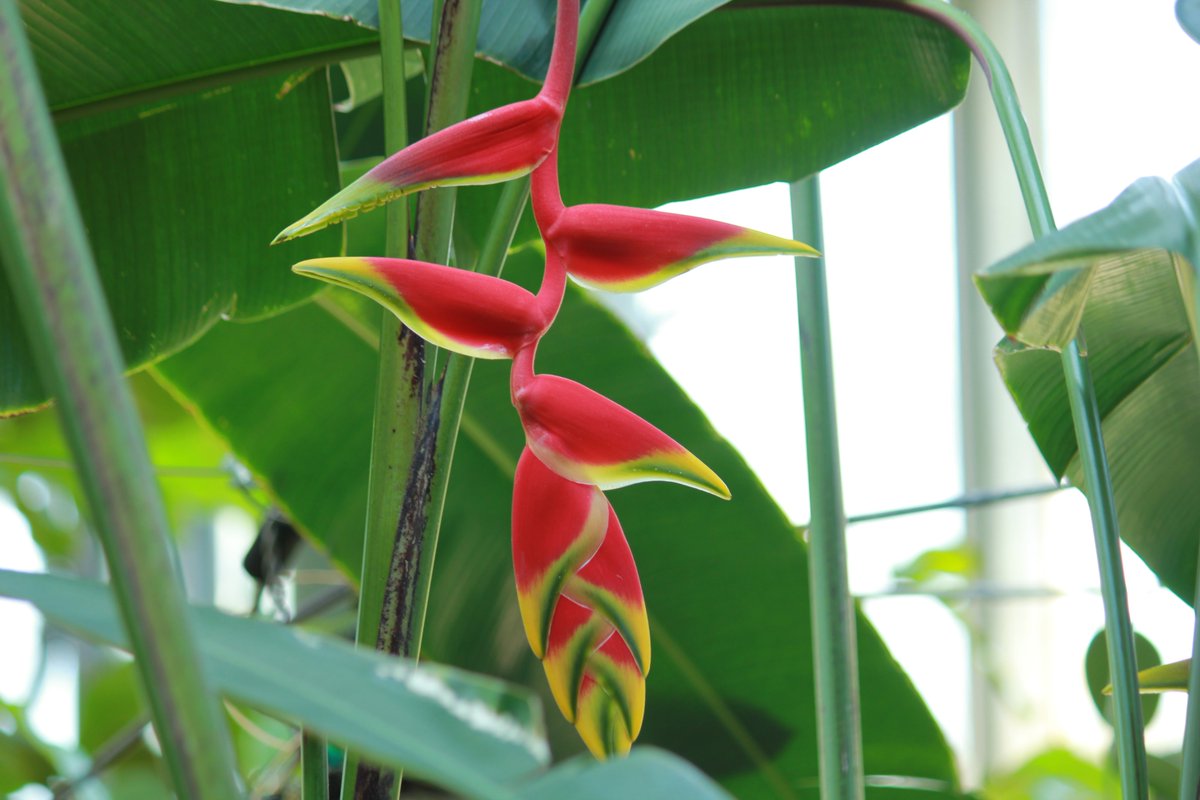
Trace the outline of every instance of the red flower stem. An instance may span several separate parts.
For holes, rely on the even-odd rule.
[[[516,405],[515,394],[530,383],[534,377],[534,362],[538,342],[535,341],[517,352],[513,359],[510,374],[510,386],[513,397],[513,405]]]
[[[554,42],[547,73],[541,92],[543,96],[553,101],[561,108],[565,107],[574,76],[579,20],[579,0],[560,0],[557,10]]]
[[[538,168],[531,173],[531,203],[538,228],[549,247],[551,243],[547,237],[565,209],[561,196],[558,175],[558,148],[557,143],[554,148]]]

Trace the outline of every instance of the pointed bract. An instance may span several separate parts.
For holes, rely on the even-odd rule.
[[[817,251],[805,244],[726,223],[690,216],[652,210],[610,205],[588,204],[563,208],[546,234],[548,245],[557,247],[565,259],[568,273],[584,284],[616,292],[638,291],[656,285],[709,261],[734,257],[769,255],[817,256]]]
[[[513,283],[498,278],[440,265],[406,259],[341,257],[313,259],[298,263],[292,268],[296,273],[352,289],[379,302],[424,339],[452,351],[474,357],[490,359],[511,358],[517,350],[543,333],[549,322],[540,311],[534,295]]]
[[[514,482],[513,519],[513,559],[520,607],[531,647],[539,658],[545,655],[551,618],[560,593],[603,614],[625,639],[643,672],[649,672],[649,627],[635,563],[615,512],[599,489],[565,479],[548,468],[527,448],[519,461]]]
[[[550,689],[564,717],[576,724],[582,738],[598,757],[627,752],[641,728],[645,703],[645,679],[650,663],[649,627],[636,566],[617,517],[600,489],[566,480],[548,468],[527,448],[519,461],[514,482],[513,549],[517,589],[522,616],[532,649],[542,659]]]
[[[489,184],[500,182],[527,174],[540,164],[556,143],[563,106],[541,95],[532,99],[515,103],[480,114],[425,137],[391,156],[323,203],[315,210],[283,230],[272,243],[278,243],[306,235],[411,193],[440,186]]]
[[[714,472],[695,456],[664,433],[629,410],[580,384],[558,376],[534,375],[520,385],[514,386],[513,398],[524,427],[528,446],[544,464],[567,479],[610,489],[641,482],[658,480],[678,483],[700,489],[725,499],[731,497],[728,488]]]

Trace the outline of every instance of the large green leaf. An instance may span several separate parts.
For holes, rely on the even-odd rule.
[[[685,756],[740,798],[816,796],[817,752],[805,552],[792,527],[746,466],[643,349],[614,319],[579,292],[571,292],[558,323],[539,348],[539,368],[581,380],[661,425],[714,468],[734,491],[731,504],[672,486],[633,486],[610,495],[634,549],[650,612],[655,651],[643,740]],[[266,480],[307,531],[350,574],[358,569],[374,378],[373,320],[354,333],[313,304],[253,325],[226,324],[157,368]],[[541,669],[527,649],[514,600],[508,535],[512,470],[524,439],[508,399],[507,363],[478,362],[473,380],[447,501],[425,642],[428,657],[542,686]],[[956,780],[948,748],[917,694],[868,624],[859,619],[866,766],[872,774],[910,776],[942,782],[950,793]],[[552,714],[552,741],[560,753],[578,749],[577,738]],[[213,369],[233,361],[270,360],[271,372],[231,369],[213,381]]]
[[[722,5],[729,0],[675,0],[669,3],[644,3],[631,0],[615,0],[605,16],[602,27],[579,78],[583,85],[596,82],[628,69],[651,53],[664,41],[697,18]],[[476,51],[479,56],[508,67],[524,77],[539,80],[545,75],[550,53],[556,4],[555,0],[483,0]],[[351,20],[370,29],[378,29],[378,3],[373,0],[222,0],[229,3],[268,7],[342,20]],[[402,4],[405,39],[428,44],[432,24],[433,0],[407,0]]]
[[[303,197],[314,203],[338,185],[327,83],[323,73],[277,98],[283,77],[262,78],[147,106],[115,110],[60,124],[59,135],[127,365],[136,366],[158,359],[190,342],[222,317],[254,318],[279,311],[308,297],[312,290],[291,279],[287,267],[300,256],[315,253],[336,254],[341,244],[337,231],[304,249],[268,247],[273,231],[290,220],[289,204]],[[0,412],[28,407],[46,400],[6,282],[0,281]]]
[[[297,15],[281,16],[267,10],[218,4],[210,0],[173,0],[169,3],[145,0],[19,0],[50,107],[59,115],[81,116],[106,107],[135,104],[200,88],[217,88],[253,76],[295,69],[304,64],[323,63],[370,51],[378,37],[353,24]]]
[[[1196,161],[1171,180],[1143,179],[1132,185],[1109,206],[1024,249],[978,276],[979,289],[1009,336],[997,349],[998,366],[1046,461],[1056,475],[1083,485],[1060,358],[1060,350],[1082,329],[1091,364],[1112,475],[1121,535],[1167,586],[1187,602],[1193,602],[1200,520],[1200,497],[1194,490],[1194,477],[1200,469],[1200,372],[1197,361],[1194,300],[1196,264],[1200,264],[1200,162]]]
[[[227,616],[209,608],[193,608],[192,612],[210,672],[218,688],[230,697],[303,724],[337,742],[351,745],[370,757],[465,796],[500,800],[634,796],[648,800],[685,797],[700,800],[721,800],[728,796],[696,769],[672,755],[649,748],[637,748],[630,757],[597,764],[590,757],[573,760],[553,770],[536,774],[548,755],[541,733],[541,707],[532,696],[496,680],[429,663],[417,666],[293,628]],[[0,595],[27,600],[57,622],[88,637],[123,648],[126,641],[106,586],[71,578],[0,570]],[[12,761],[13,769],[0,772],[2,778],[41,780],[49,764],[21,753],[30,765],[24,773],[15,767],[18,751],[0,734],[0,768]]]
[[[540,708],[533,698],[496,680],[437,666],[414,667],[410,663],[355,649],[346,643],[280,625],[227,616],[209,608],[194,608],[191,613],[212,681],[227,696],[304,724],[339,743],[348,744],[371,757],[472,797],[510,797],[503,785],[534,772],[548,755],[540,733]],[[87,636],[121,647],[127,642],[108,589],[103,585],[69,578],[0,570],[0,595],[27,600],[56,621]]]

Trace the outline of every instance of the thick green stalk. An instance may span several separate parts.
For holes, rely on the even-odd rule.
[[[33,62],[15,0],[0,1],[0,253],[45,385],[56,399],[64,432],[72,450],[109,566],[112,585],[133,650],[156,729],[178,795],[183,798],[232,798],[241,796],[231,745],[217,699],[207,684],[186,609],[176,555],[169,537],[165,511],[147,452],[145,438],[125,380],[122,357]]]
[[[328,800],[329,795],[328,778],[328,751],[326,741],[321,737],[307,730],[302,733],[301,744],[301,800]]]
[[[826,279],[824,259],[796,258],[795,268],[811,520],[808,539],[810,588],[817,709],[821,795],[824,800],[861,800],[864,795],[863,763],[854,608],[848,586],[844,507],[841,480]],[[823,248],[819,182],[816,176],[791,186],[793,237],[819,249]]]
[[[1129,800],[1148,797],[1147,768],[1132,626],[1128,611],[1114,498],[1095,393],[1081,331],[1061,355],[1096,542],[1106,623],[1109,661],[1114,691],[1114,722],[1123,796]],[[880,3],[934,19],[954,31],[973,51],[987,79],[1021,189],[1034,238],[1042,238],[1056,230],[1045,186],[1012,80],[1002,58],[986,34],[969,15],[938,0],[909,0]]]
[[[431,392],[437,354],[391,315],[386,313],[381,329],[381,352],[369,495],[367,545],[365,549],[358,640],[395,655],[418,657],[441,514],[429,500],[435,452],[448,473],[449,455],[442,457],[434,444],[440,437],[440,392]],[[426,133],[449,126],[465,116],[481,0],[448,0],[435,16]],[[404,46],[399,1],[380,0],[381,50],[384,72],[385,136],[389,153],[406,145]],[[416,259],[447,263],[454,209],[455,189],[423,192],[417,202]],[[349,753],[343,771],[343,798],[395,798],[400,788],[399,775],[362,762]],[[388,210],[388,256],[408,257],[406,203],[393,203]]]
[[[1184,739],[1182,753],[1181,779],[1179,796],[1181,800],[1196,800],[1200,795],[1200,611],[1195,611],[1195,617],[1191,665],[1188,681],[1188,699]],[[1194,610],[1200,609],[1200,565],[1198,565],[1197,579],[1193,604]]]
[[[379,360],[365,530],[356,634],[358,645],[373,648],[377,645],[383,598],[396,537],[396,527],[403,501],[415,442],[414,435],[421,412],[423,354],[417,352],[422,342],[393,315],[385,312],[380,319]],[[404,42],[399,0],[380,0],[379,7],[386,154],[401,150],[407,143],[406,84],[404,77]],[[386,206],[387,241],[385,255],[392,257],[408,256],[408,202],[402,199]],[[343,764],[341,797],[357,798],[360,762],[356,752],[347,750]]]

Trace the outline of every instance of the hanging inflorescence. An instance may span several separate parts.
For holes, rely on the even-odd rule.
[[[573,77],[579,0],[560,0],[549,70],[538,96],[475,116],[421,140],[389,158],[280,234],[276,242],[299,237],[410,193],[438,186],[495,183],[532,173],[531,195],[535,218],[546,249],[545,271],[537,294],[502,279],[442,265],[394,258],[324,258],[300,262],[293,271],[359,291],[384,305],[423,339],[457,353],[480,358],[511,359],[511,396],[527,438],[514,480],[512,545],[519,607],[531,648],[541,660],[558,706],[597,757],[627,752],[641,729],[650,656],[649,626],[639,578],[627,540],[603,491],[651,479],[685,484],[728,499],[728,488],[712,470],[663,432],[621,406],[572,380],[534,373],[535,349],[562,305],[567,274],[588,285],[614,291],[633,291],[653,286],[705,262],[732,256],[780,254],[816,255],[807,245],[724,223],[649,210],[597,204],[564,206],[558,189],[558,136]]]

